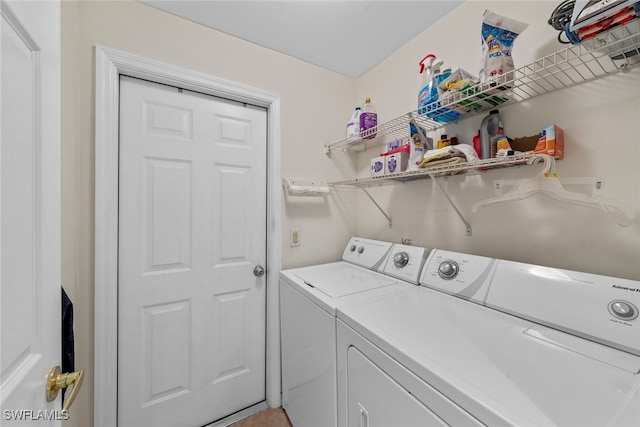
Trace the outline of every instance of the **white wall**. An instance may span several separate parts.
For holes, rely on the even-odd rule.
[[[385,219],[364,195],[359,195],[357,235],[396,241],[401,237],[410,238],[417,244],[490,256],[640,280],[640,218],[636,218],[630,227],[620,227],[615,216],[591,209],[562,203],[540,196],[521,201],[489,206],[475,213],[470,212],[474,202],[493,196],[493,180],[533,177],[542,167],[538,165],[490,171],[480,175],[451,177],[442,182],[472,226],[473,235],[468,237],[464,226],[431,180],[370,189],[393,220],[393,228],[389,228]],[[555,123],[564,129],[566,141],[565,158],[556,162],[556,170],[561,177],[594,176],[606,179],[605,195],[623,202],[640,214],[640,70],[636,69],[533,99],[522,104],[500,109],[506,133],[510,137],[534,135],[547,125]],[[557,1],[506,1],[490,2],[468,1],[415,38],[357,81],[357,98],[372,97],[378,108],[379,121],[390,120],[416,108],[417,91],[419,87],[418,61],[432,51],[454,70],[459,67],[477,75],[481,56],[480,33],[482,14],[485,9],[528,23],[529,27],[516,39],[513,52],[516,68],[564,47],[556,41],[557,32],[546,23]],[[462,143],[470,143],[483,115],[443,129],[442,133],[458,136]],[[370,158],[381,151],[376,146],[360,156],[359,175],[367,176]]]

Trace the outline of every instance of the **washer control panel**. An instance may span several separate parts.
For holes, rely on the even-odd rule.
[[[488,277],[496,261],[486,257],[440,250],[433,250],[426,262],[419,282],[423,286],[433,288],[444,292],[482,303],[485,296],[481,285]]]
[[[381,272],[384,266],[393,245],[391,242],[381,241],[356,237],[352,237],[346,247],[343,253],[342,260],[369,269]]]
[[[640,304],[640,282],[631,280],[549,267],[500,260],[491,283],[487,305],[515,313],[518,315],[573,334],[640,356],[640,323],[638,308]]]
[[[640,281],[612,277],[524,263],[483,257],[434,249],[426,262],[420,281],[421,285],[445,292],[491,308],[627,352],[640,357]]]
[[[413,283],[418,285],[421,270],[428,255],[428,250],[422,247],[400,244],[394,244],[392,248],[384,269],[385,274]]]

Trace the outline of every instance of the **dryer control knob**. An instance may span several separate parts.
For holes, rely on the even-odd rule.
[[[409,255],[405,252],[399,252],[394,255],[393,260],[394,264],[396,268],[402,268],[406,266],[408,264],[409,260]]]
[[[353,252],[356,250],[356,245],[351,245],[350,247],[350,251]]]
[[[618,300],[610,303],[609,308],[611,313],[615,316],[624,319],[630,320],[635,318],[638,314],[637,308],[632,304],[626,301]]]
[[[458,264],[455,261],[450,260],[444,261],[439,265],[438,272],[439,276],[444,279],[447,280],[453,279],[458,274],[459,268]]]
[[[358,253],[361,254],[363,253],[365,249],[364,246],[360,246],[358,249]]]

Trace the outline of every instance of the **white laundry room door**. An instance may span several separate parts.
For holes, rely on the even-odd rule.
[[[60,392],[52,402],[45,392],[48,374],[61,362],[61,280],[60,169],[60,4],[56,1],[37,2],[29,1],[0,1],[1,108],[0,187],[0,247],[1,355],[0,395],[1,403],[0,425],[59,426],[62,419],[73,416],[73,412],[62,414],[60,404]]]
[[[267,116],[266,109],[146,81],[122,76],[120,84],[118,329],[118,426],[201,426],[265,400],[266,283],[263,267],[266,261],[266,166]]]

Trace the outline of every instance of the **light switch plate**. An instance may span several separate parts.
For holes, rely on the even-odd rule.
[[[290,243],[290,247],[299,247],[300,245],[300,232],[298,228],[291,228],[290,231],[290,237],[289,241]]]

